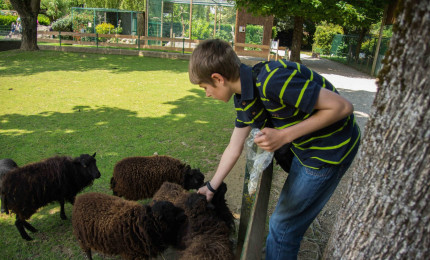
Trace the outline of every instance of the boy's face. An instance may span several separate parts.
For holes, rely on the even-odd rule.
[[[231,89],[224,85],[224,82],[220,83],[215,81],[214,85],[213,85],[206,83],[202,83],[198,85],[205,90],[206,94],[207,97],[211,97],[215,99],[227,102],[229,101],[233,93],[229,90]]]

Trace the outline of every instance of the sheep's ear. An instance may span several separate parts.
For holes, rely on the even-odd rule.
[[[96,155],[96,152],[92,155],[93,159]]]
[[[185,174],[191,174],[191,168],[188,164],[185,168]]]
[[[88,166],[85,164],[85,160],[81,159],[80,162],[81,166],[85,168]]]

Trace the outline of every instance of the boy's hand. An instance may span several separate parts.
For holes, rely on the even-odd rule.
[[[261,132],[254,138],[254,142],[261,148],[269,152],[273,152],[277,150],[285,144],[288,143],[284,140],[284,136],[283,133],[279,130],[271,128],[265,128],[261,130]]]
[[[212,199],[214,195],[214,193],[209,190],[206,186],[204,186],[200,188],[199,189],[197,192],[199,194],[205,195],[208,202],[210,202]]]

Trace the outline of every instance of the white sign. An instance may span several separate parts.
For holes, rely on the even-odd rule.
[[[278,49],[279,41],[276,41],[272,40],[271,43],[271,49],[273,50],[277,50]]]

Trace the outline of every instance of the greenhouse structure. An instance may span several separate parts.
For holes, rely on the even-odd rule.
[[[217,37],[230,41],[234,41],[234,32],[236,16],[236,10],[233,1],[221,0],[147,0],[147,8],[146,12],[147,16],[145,29],[147,27],[146,35],[152,37],[184,38],[191,39],[203,39]]]
[[[96,27],[101,24],[109,24],[113,25],[113,32],[108,33],[115,33],[127,35],[138,35],[140,30],[140,35],[143,35],[144,30],[144,26],[138,26],[139,24],[144,25],[144,17],[143,12],[125,10],[102,8],[92,8],[72,7],[71,14],[73,22],[73,31],[78,32],[96,33]]]

